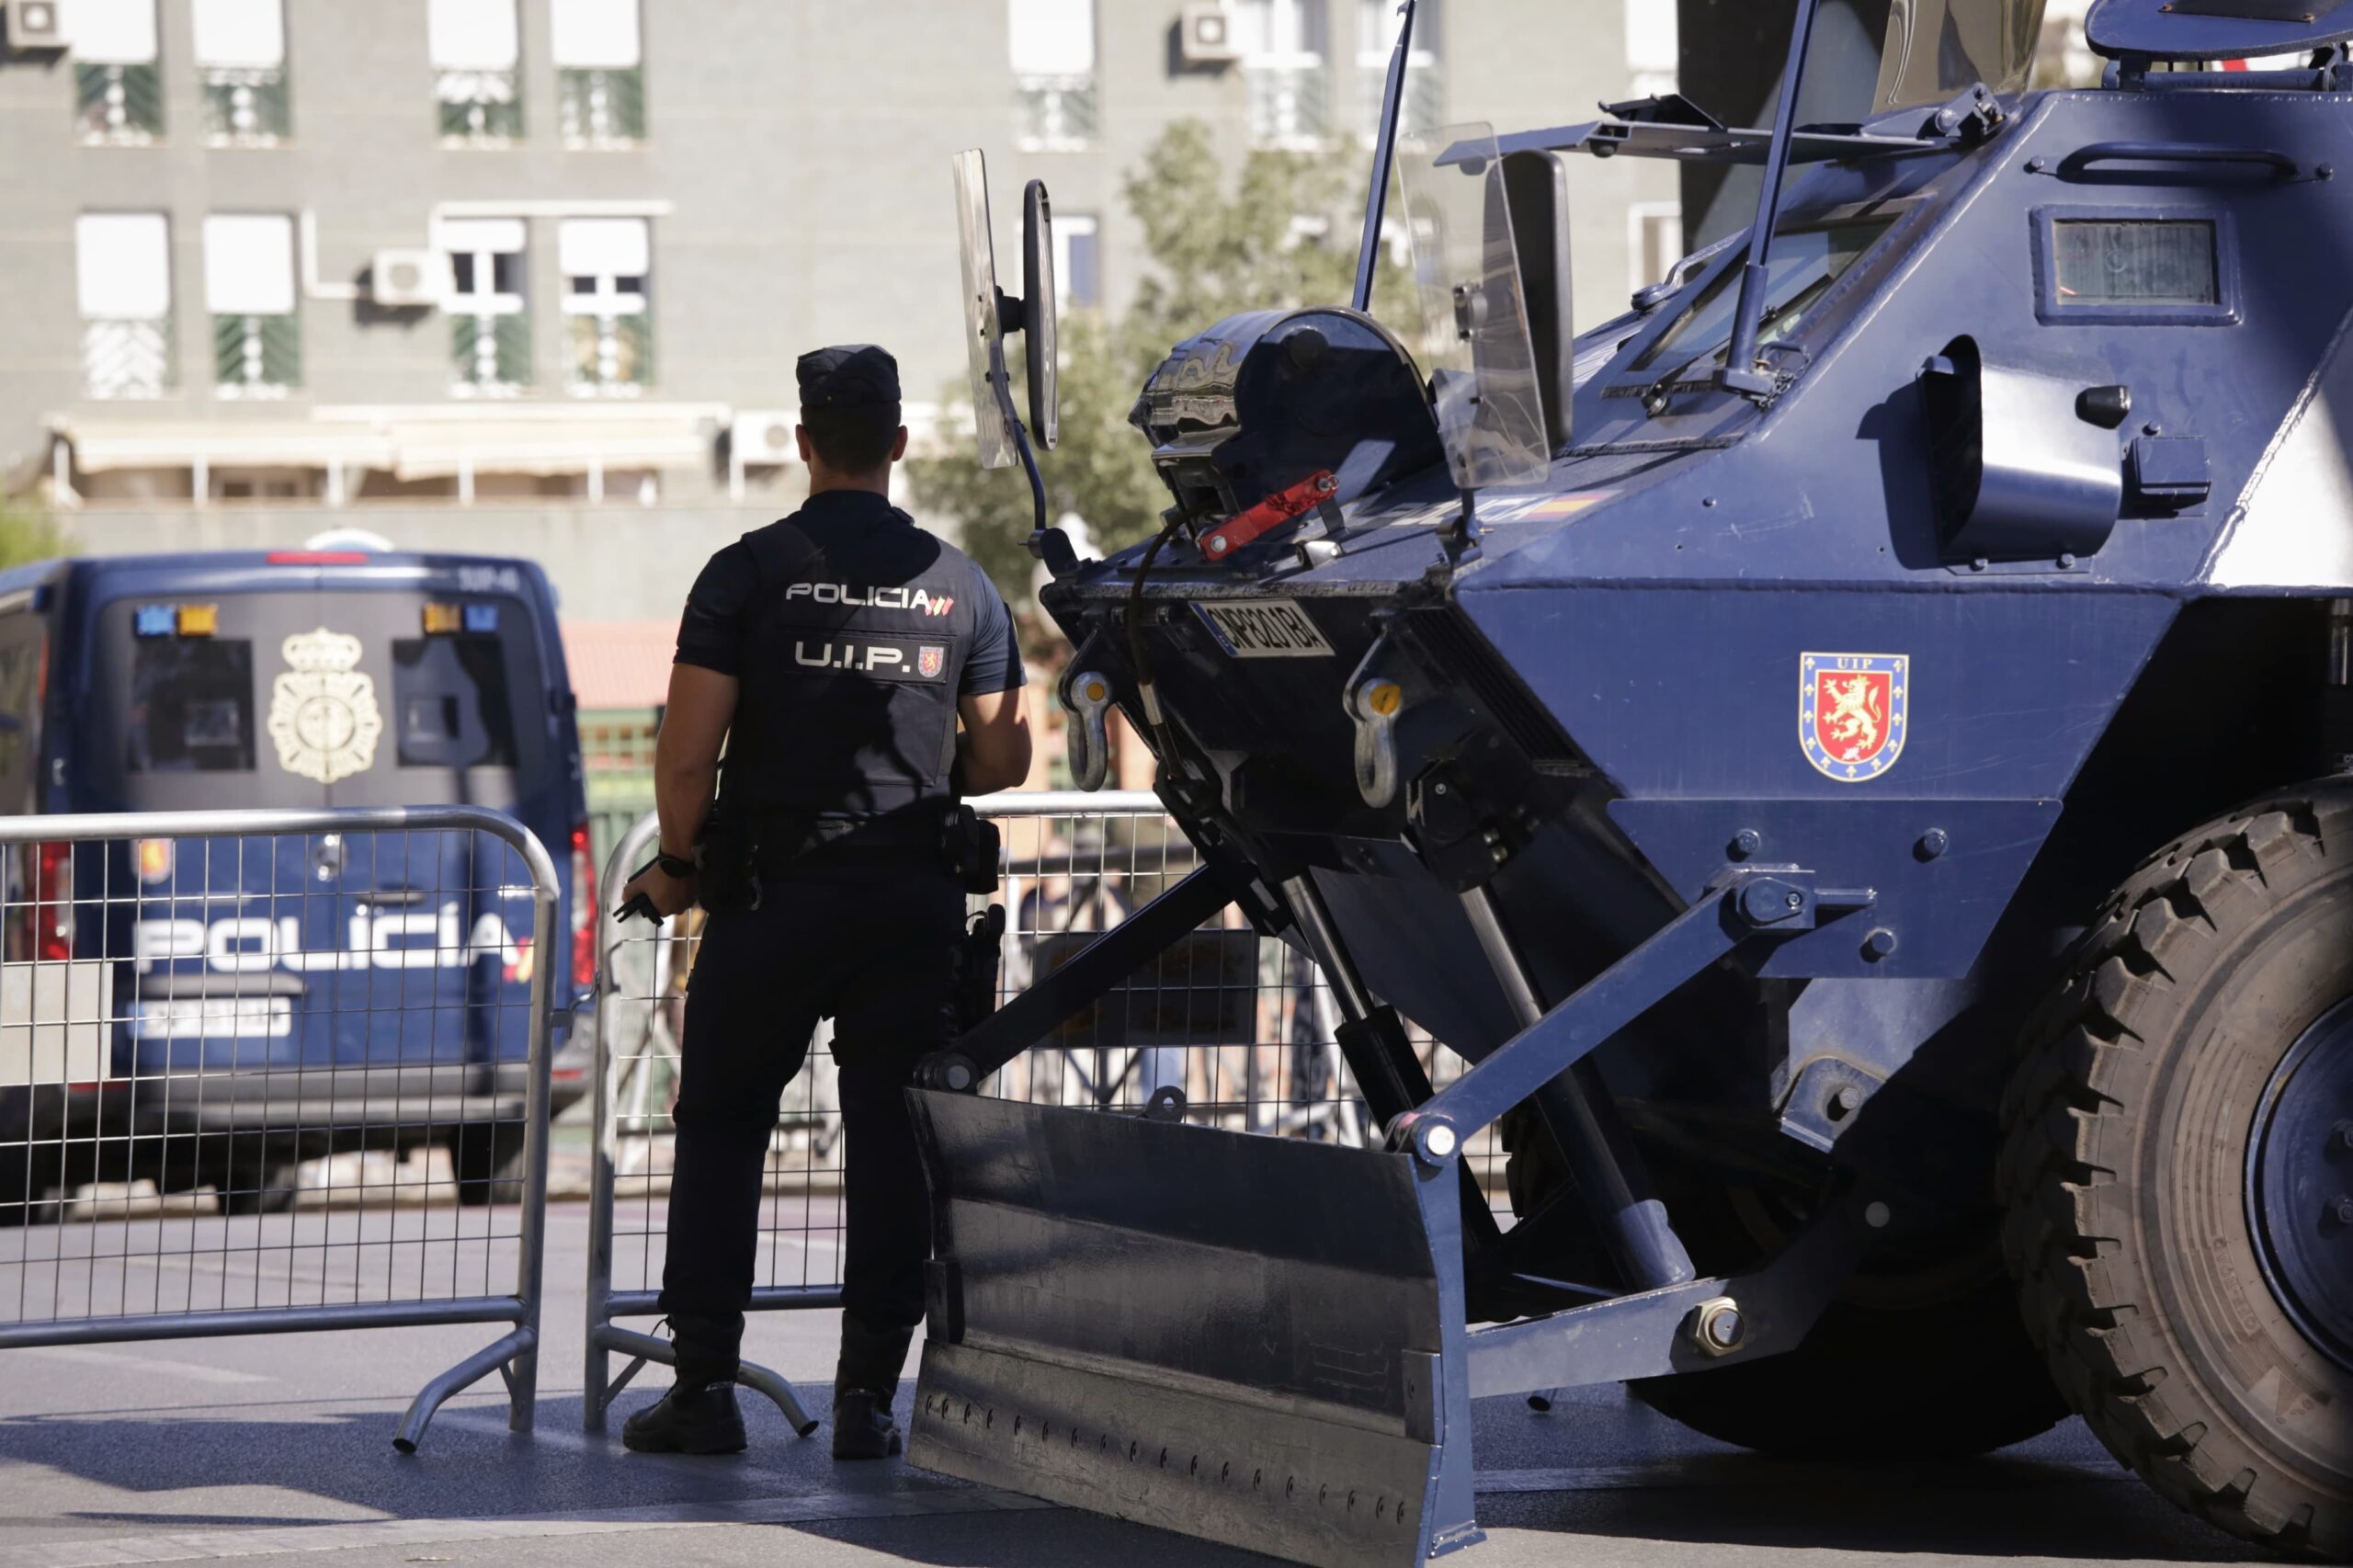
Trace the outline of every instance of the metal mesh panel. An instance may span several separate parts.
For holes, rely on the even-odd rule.
[[[1015,1061],[983,1087],[991,1096],[1135,1114],[1164,1084],[1184,1090],[1188,1119],[1228,1129],[1359,1146],[1380,1140],[1333,1039],[1340,1016],[1321,971],[1284,942],[1261,937],[1230,910]],[[1008,1001],[1197,867],[1194,850],[1153,796],[1108,794],[1082,809],[1038,810],[1012,795],[977,803],[997,821],[1004,840],[998,892],[970,905],[1002,904],[1007,916],[997,995]],[[693,914],[654,930],[640,923],[608,937],[603,1042],[610,1053],[605,1146],[610,1164],[610,1289],[619,1311],[643,1312],[661,1282],[681,1028],[701,916]],[[825,1305],[839,1281],[844,1141],[829,1025],[820,1024],[806,1066],[786,1089],[767,1156],[755,1306]],[[652,852],[650,817],[625,839],[607,873],[608,893]],[[1416,1031],[1415,1047],[1439,1087],[1461,1074],[1461,1062]],[[1483,1132],[1464,1155],[1490,1186],[1501,1183],[1501,1149]]]
[[[6,845],[0,926],[0,1324],[510,1296],[517,1290],[532,1019],[534,880],[518,849],[483,832],[399,831],[118,838]]]

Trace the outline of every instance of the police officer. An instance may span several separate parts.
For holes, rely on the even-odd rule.
[[[697,579],[685,608],[656,763],[661,855],[630,886],[667,915],[700,900],[710,913],[688,994],[662,1306],[673,1329],[676,1381],[663,1399],[625,1424],[626,1446],[643,1451],[728,1454],[746,1446],[732,1388],[753,1279],[763,1169],[782,1090],[801,1065],[819,1018],[833,1017],[847,1150],[842,1341],[833,1407],[835,1459],[881,1458],[901,1449],[891,1405],[924,1304],[923,1273],[930,1241],[927,1199],[903,1094],[917,1061],[947,1038],[965,898],[952,862],[956,796],[1011,787],[1027,776],[1031,746],[1017,691],[1024,680],[1008,607],[978,566],[890,505],[889,474],[906,447],[896,362],[879,347],[822,348],[798,361],[803,420],[796,435],[813,492],[802,510],[719,551]]]

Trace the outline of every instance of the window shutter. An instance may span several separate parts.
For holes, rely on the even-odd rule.
[[[198,65],[231,69],[274,69],[284,65],[285,38],[282,0],[194,0],[193,19],[194,52]]]
[[[1018,74],[1046,76],[1090,76],[1096,69],[1094,0],[1009,0],[1008,22],[1011,68]]]
[[[206,298],[208,310],[214,314],[287,315],[296,312],[292,220],[283,214],[209,215],[204,223]]]
[[[109,213],[80,215],[76,224],[78,295],[81,313],[86,319],[128,320],[161,320],[170,313],[171,290],[168,224],[162,213]]]
[[[427,20],[433,65],[447,70],[506,71],[516,68],[519,51],[517,24],[514,0],[430,0]]]
[[[567,69],[626,69],[640,66],[642,58],[638,0],[551,0],[551,46],[555,65]]]
[[[560,268],[566,277],[641,277],[650,271],[650,235],[647,222],[642,219],[591,218],[564,220],[559,228],[558,245]]]
[[[98,64],[151,64],[156,61],[158,50],[155,0],[65,0],[59,14],[65,24],[73,55],[77,62]]]

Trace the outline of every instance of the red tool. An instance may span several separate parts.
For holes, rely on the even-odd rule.
[[[1331,470],[1323,471],[1265,499],[1204,536],[1199,544],[1204,560],[1222,561],[1246,545],[1313,509],[1336,493],[1337,482]]]

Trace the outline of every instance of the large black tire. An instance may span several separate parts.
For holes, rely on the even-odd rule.
[[[1998,1246],[1999,1215],[1989,1202],[1935,1236],[1916,1238],[1900,1253],[1882,1248],[1869,1256],[1801,1346],[1784,1355],[1711,1370],[1628,1383],[1632,1397],[1708,1437],[1780,1458],[1824,1460],[1952,1458],[1990,1451],[2039,1435],[2068,1414],[2022,1325]],[[1666,1195],[1672,1215],[1703,1270],[1755,1267],[1787,1237],[1793,1216],[1780,1204],[1729,1187],[1694,1187],[1695,1174],[1661,1172],[1678,1176]],[[1564,1179],[1557,1153],[1534,1119],[1517,1114],[1506,1128],[1513,1151],[1506,1176],[1518,1213],[1531,1213]],[[1934,1368],[1933,1390],[1923,1382],[1927,1368]]]
[[[2311,1341],[2266,1281],[2247,1199],[2247,1150],[2267,1083],[2310,1025],[2353,994],[2353,790],[2329,788],[2259,802],[2169,845],[2129,878],[2084,939],[2007,1095],[1999,1186],[2008,1211],[2003,1240],[2028,1324],[2063,1394],[2115,1455],[2169,1499],[2234,1534],[2286,1553],[2343,1559],[2353,1547],[2353,1373]]]

